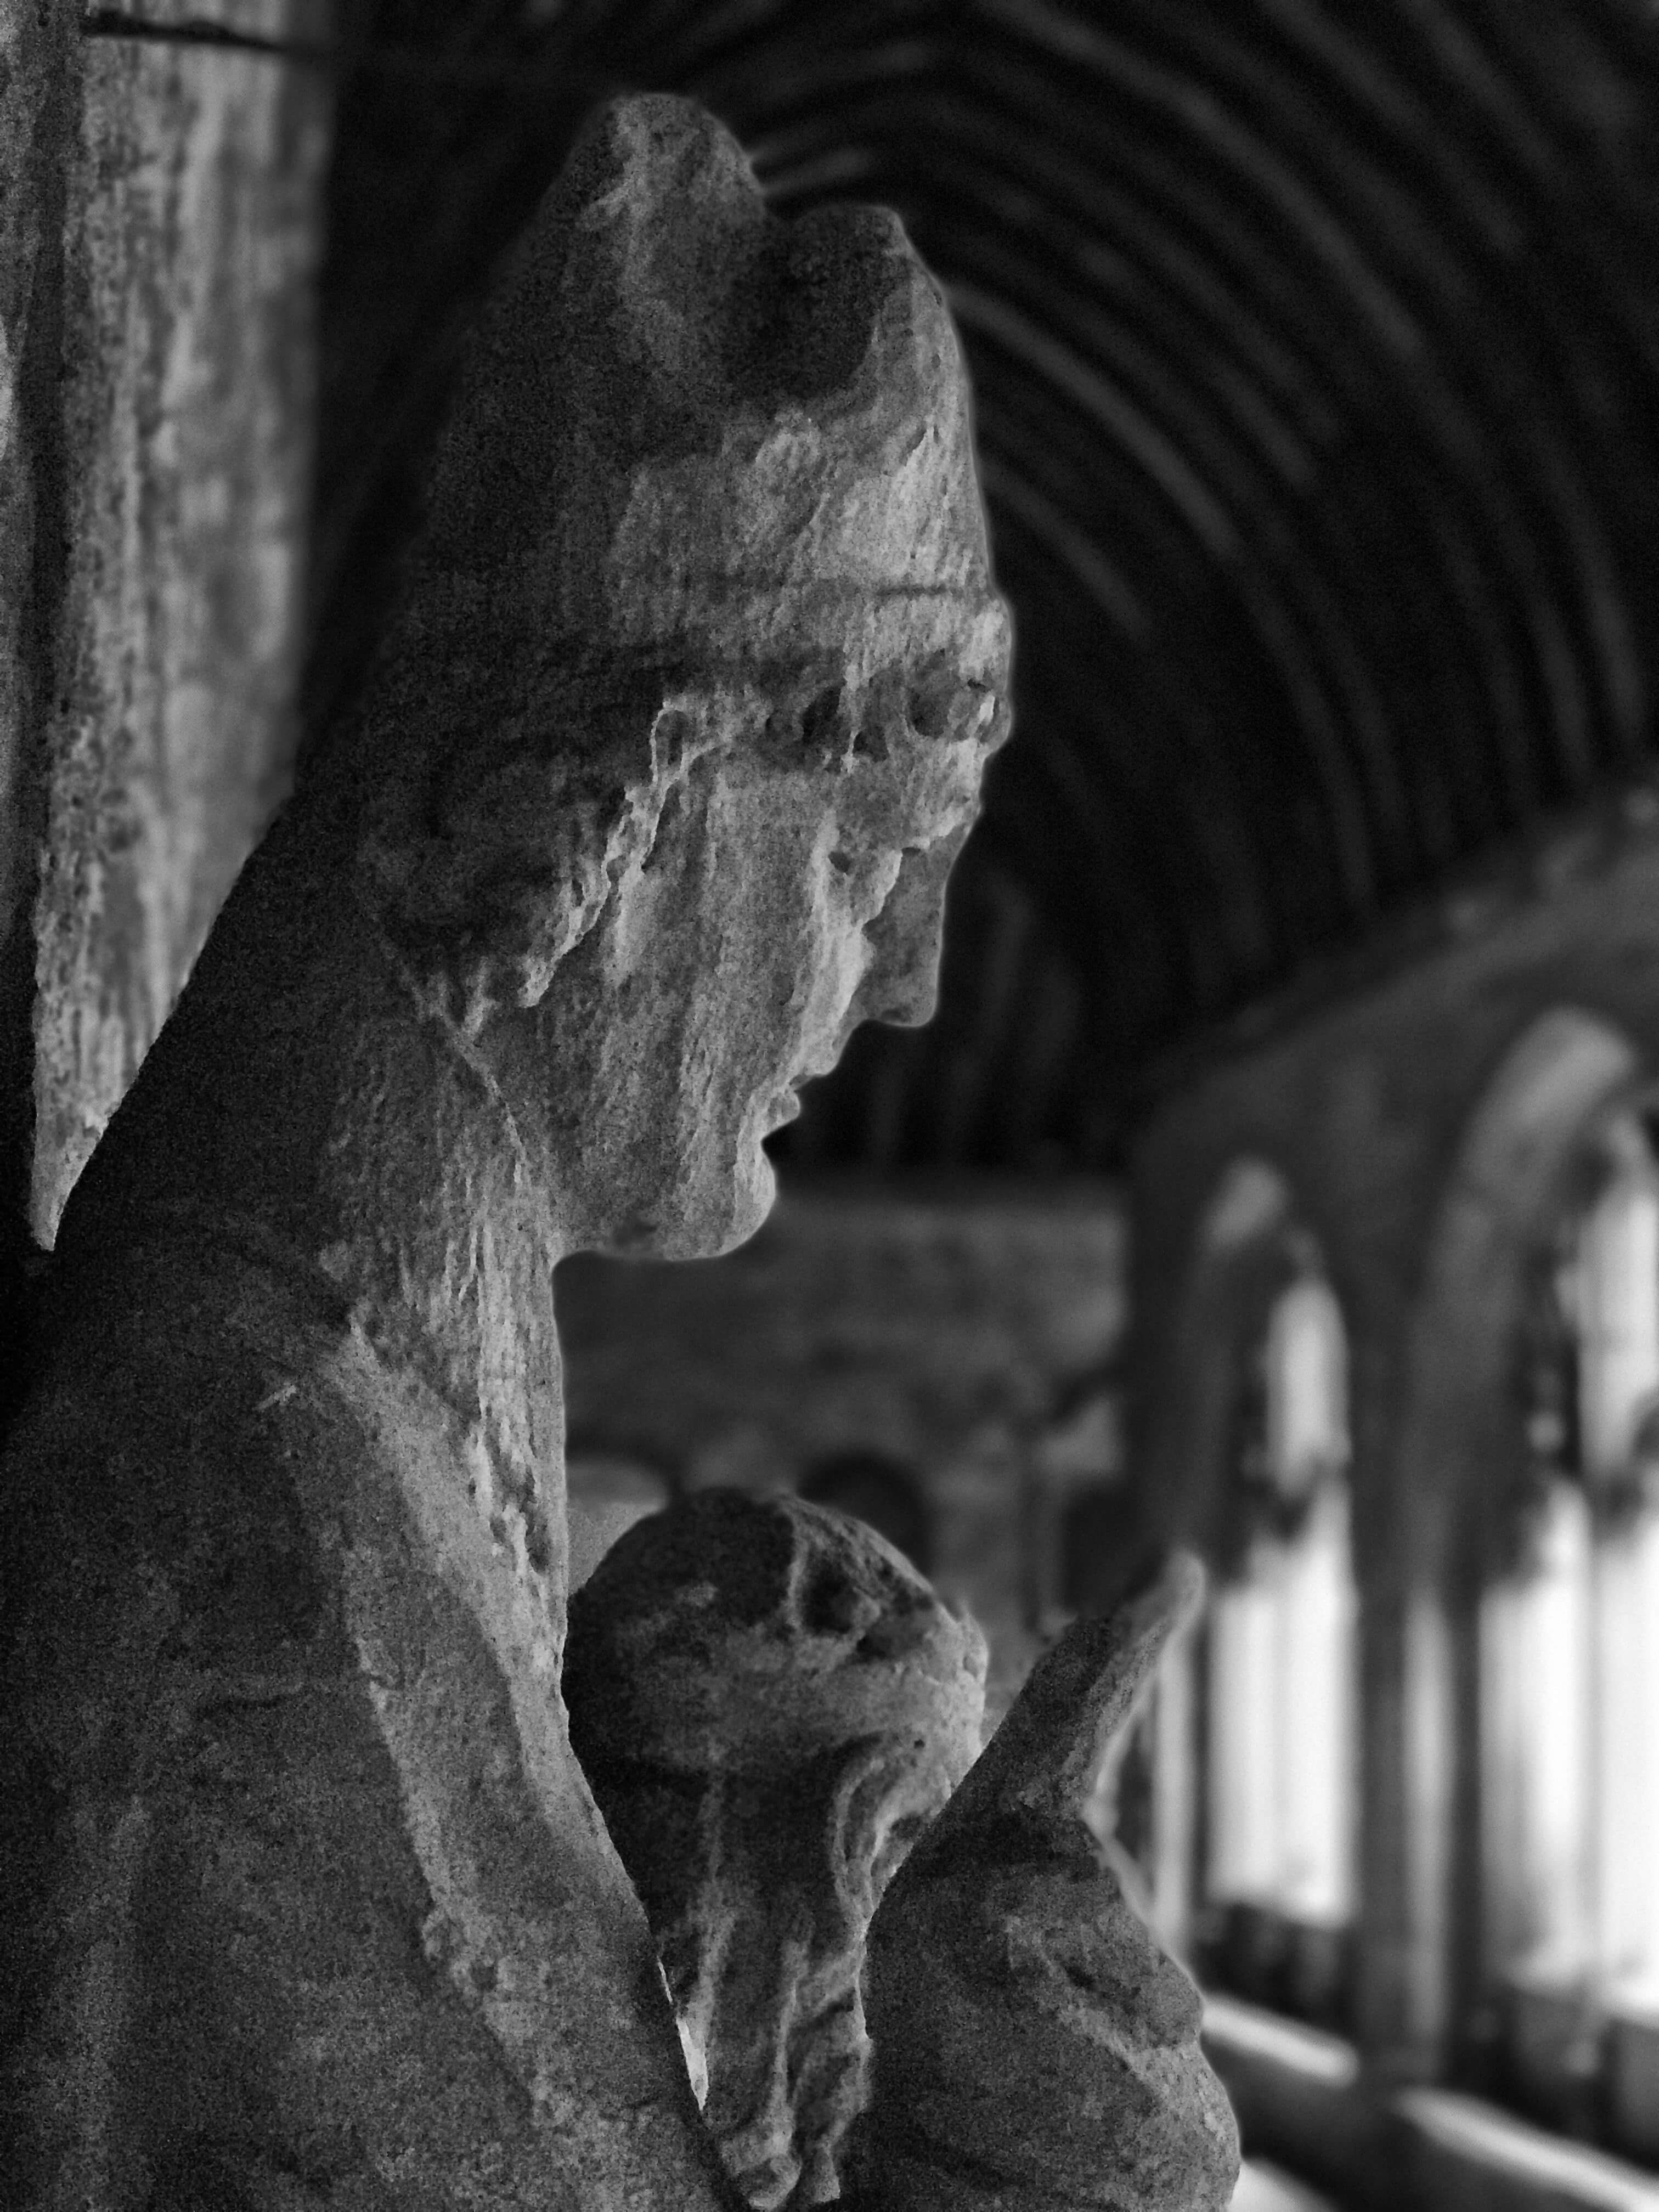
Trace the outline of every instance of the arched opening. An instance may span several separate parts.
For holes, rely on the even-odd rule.
[[[1605,2133],[1625,2147],[1659,2154],[1659,1172],[1650,1112],[1630,1103],[1600,1116],[1574,1150],[1557,1206],[1534,1252],[1516,1367],[1525,1439],[1504,1506],[1480,1614],[1480,1777],[1484,1928],[1488,1976],[1499,1994],[1502,2077],[1522,2103],[1579,2134]]]
[[[1101,1779],[1119,1842],[1142,1866],[1154,1924],[1209,1984],[1326,2026],[1346,2024],[1351,2002],[1358,1780],[1357,1607],[1350,1545],[1347,1331],[1319,1248],[1280,1172],[1261,1159],[1241,1158],[1228,1170],[1200,1223],[1179,1329],[1179,1394],[1168,1410],[1164,1463],[1181,1471],[1181,1534],[1206,1555],[1212,1588],[1204,1620],[1166,1652],[1152,1697],[1114,1773]]]
[[[1245,1349],[1210,1548],[1214,1581],[1203,1636],[1200,1895],[1194,1953],[1206,1978],[1270,2007],[1329,2027],[1346,2027],[1352,2005],[1351,1941],[1354,1912],[1357,1747],[1356,1599],[1351,1556],[1346,1334],[1339,1305],[1306,1232],[1288,1231],[1279,1256],[1285,1277]]]
[[[1643,1072],[1629,1041],[1591,1013],[1560,1007],[1533,1024],[1504,1057],[1468,1124],[1441,1207],[1413,1324],[1397,1450],[1389,1583],[1402,1617],[1433,1616],[1445,1657],[1432,1696],[1400,1699],[1397,1825],[1414,1845],[1389,1882],[1385,1838],[1376,1847],[1376,1951],[1397,1963],[1396,2010],[1425,2066],[1452,2064],[1469,2086],[1517,2094],[1539,2118],[1632,2144],[1630,2128],[1614,2120],[1616,2045],[1638,2066],[1640,1960],[1626,1948],[1631,2033],[1620,2045],[1607,2005],[1614,1974],[1605,1937],[1620,1882],[1638,1922],[1649,1907],[1652,1847],[1639,1876],[1620,1871],[1644,1828],[1627,1799],[1645,1793],[1650,1728],[1627,1710],[1643,1675],[1650,1603],[1614,1598],[1641,1546],[1613,1540],[1610,1498],[1640,1492],[1645,1412],[1659,1375],[1659,1213],[1651,1149],[1639,1110]],[[1653,2112],[1659,2067],[1641,2100]]]

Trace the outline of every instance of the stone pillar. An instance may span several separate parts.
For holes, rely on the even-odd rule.
[[[59,457],[56,377],[64,177],[71,123],[70,19],[63,10],[43,11],[31,0],[0,0],[0,1206],[9,1230],[25,1197],[29,1121],[29,1015],[33,963],[28,913],[33,891],[43,766],[37,735],[50,702],[53,525]]]
[[[1436,1591],[1422,1588],[1410,1593],[1394,1588],[1367,1589],[1362,1600],[1363,1774],[1360,1849],[1360,1968],[1356,2038],[1370,2068],[1388,2082],[1433,2081],[1442,2075],[1451,2028],[1446,1970],[1452,1812],[1456,1791],[1456,1658],[1450,1625]]]
[[[83,65],[68,184],[64,308],[67,565],[58,653],[58,694],[46,740],[46,850],[37,905],[33,1231],[50,1243],[64,1199],[175,1000],[220,902],[287,787],[296,744],[295,703],[301,650],[313,400],[313,304],[322,237],[331,79],[301,52],[325,28],[301,0],[213,0],[185,11],[179,0],[140,0],[144,36],[109,24],[82,42]]]
[[[1377,1243],[1356,1240],[1343,1255],[1351,1289],[1349,1362],[1353,1565],[1359,1600],[1359,1758],[1357,1848],[1358,1954],[1353,2035],[1369,2069],[1389,2083],[1443,2079],[1455,2022],[1448,1949],[1455,1935],[1450,1887],[1457,1851],[1456,1813],[1464,1777],[1459,1629],[1447,1567],[1449,1500],[1425,1467],[1413,1481],[1402,1470],[1401,1404],[1410,1370],[1411,1292],[1398,1260]],[[1409,1218],[1408,1194],[1401,1196],[1400,1218]]]

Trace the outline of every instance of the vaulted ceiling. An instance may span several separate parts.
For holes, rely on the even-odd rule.
[[[732,126],[781,209],[846,196],[894,205],[946,287],[967,346],[997,573],[1017,619],[1016,726],[955,888],[941,1015],[924,1033],[865,1032],[792,1135],[797,1155],[881,1166],[1109,1161],[1149,1066],[1391,930],[1464,877],[1653,775],[1659,595],[1659,19],[1644,0],[602,0],[532,8],[359,0],[342,98],[325,309],[325,393],[312,710],[319,720],[353,680],[380,603],[455,321],[598,95],[624,84],[692,92]]]

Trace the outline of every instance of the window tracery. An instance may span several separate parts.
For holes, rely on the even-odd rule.
[[[1482,1841],[1487,1958],[1503,2014],[1503,2058],[1510,2093],[1563,2126],[1659,2153],[1659,1169],[1646,1114],[1626,1109],[1591,1136],[1538,1256],[1520,1341],[1525,1452],[1504,1510],[1480,1620]]]

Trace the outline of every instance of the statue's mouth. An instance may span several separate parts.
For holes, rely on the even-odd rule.
[[[775,1094],[767,1107],[763,1116],[763,1134],[769,1134],[798,1118],[802,1111],[800,1100],[793,1086],[786,1086]],[[803,1077],[793,1079],[798,1081],[806,1079]]]

